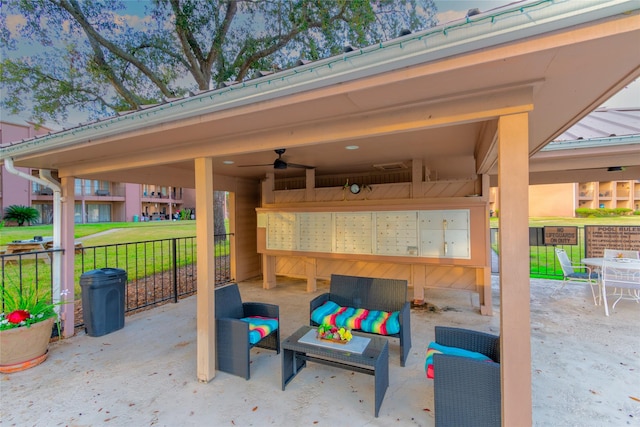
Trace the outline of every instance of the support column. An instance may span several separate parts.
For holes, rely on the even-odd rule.
[[[275,256],[264,254],[262,254],[263,289],[271,289],[276,287],[276,260]],[[275,174],[271,172],[266,174],[265,180],[262,183],[262,207],[266,204],[273,204],[275,200],[274,191]]]
[[[305,267],[305,271],[307,279],[307,285],[306,292],[315,292],[317,289],[317,280],[316,276],[317,266],[317,258],[313,257],[304,257]]]
[[[422,197],[423,170],[423,163],[421,159],[412,159],[412,173],[411,194],[410,198],[418,198]]]
[[[530,292],[528,232],[528,186],[529,182],[528,129],[528,112],[500,117],[498,127],[498,180],[500,215],[500,312],[501,354],[502,416],[502,424],[506,426],[525,425],[532,425],[532,399],[530,325]]]
[[[196,158],[195,163],[196,224],[197,260],[197,376],[199,382],[208,382],[215,377],[216,356],[215,333],[216,328],[215,319],[215,266],[213,261],[215,256],[214,249],[214,207],[213,164],[212,158]]]
[[[476,270],[476,280],[479,286],[478,290],[480,297],[480,311],[482,315],[493,316],[492,303],[492,281],[491,276],[492,254],[491,241],[490,218],[489,210],[490,190],[490,179],[488,175],[483,175],[479,178],[480,184],[480,191],[478,191],[487,202],[487,208],[485,212],[485,221],[486,226],[485,237],[485,248],[486,254],[485,263],[486,267]]]
[[[60,224],[61,228],[61,247],[64,251],[61,264],[60,281],[62,300],[70,302],[62,305],[60,311],[63,336],[67,338],[74,335],[75,317],[74,319],[75,283],[75,245],[74,241],[75,195],[75,177],[63,177],[61,180],[62,193],[61,202],[61,220]]]

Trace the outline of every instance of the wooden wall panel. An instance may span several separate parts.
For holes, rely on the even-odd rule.
[[[315,193],[316,201],[340,201],[345,200],[346,196],[346,190],[340,187],[330,187],[328,188],[316,188]]]
[[[234,215],[235,227],[230,231],[235,234],[232,240],[235,246],[235,262],[236,270],[234,279],[237,281],[242,281],[261,274],[261,255],[257,253],[256,240],[257,242],[257,219],[255,211],[255,207],[260,204],[260,195],[259,190],[260,186],[253,181],[243,180],[238,180],[233,191],[227,190],[232,192],[235,199],[235,212],[229,213]]]
[[[337,260],[333,259],[319,258],[317,261],[317,269],[316,274],[317,278],[325,279],[329,279],[332,274],[340,274],[357,276],[404,279],[410,282],[411,276],[411,266],[407,264],[369,262],[345,260]]]
[[[462,180],[460,181],[449,181],[427,182],[422,182],[422,194],[415,196],[418,197],[436,198],[459,197],[463,197],[475,194],[480,194],[481,192],[480,184],[479,180]]]
[[[305,257],[288,257],[276,256],[276,274],[290,277],[301,278],[306,278],[307,273],[306,268]]]
[[[276,204],[291,203],[300,203],[305,202],[305,189],[301,190],[274,191],[274,199]]]
[[[427,266],[426,271],[426,276],[424,281],[425,287],[461,289],[476,292],[477,290],[476,275],[476,269],[474,268],[459,267],[455,266]]]

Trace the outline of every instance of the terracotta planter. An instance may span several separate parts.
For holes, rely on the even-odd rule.
[[[44,321],[36,323],[28,327],[22,327],[8,330],[0,331],[0,372],[7,373],[23,370],[37,365],[43,362],[47,356],[47,350],[51,334],[52,328],[55,318],[52,317]]]

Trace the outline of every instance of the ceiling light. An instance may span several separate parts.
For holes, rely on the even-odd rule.
[[[613,167],[608,167],[607,171],[610,172],[615,172],[624,171],[625,168],[620,166],[611,166]]]
[[[344,147],[346,148],[344,149],[351,150],[355,150],[359,149],[359,146],[355,145],[349,145]]]
[[[228,165],[234,164],[235,162],[231,160],[225,160],[224,159],[223,164]]]

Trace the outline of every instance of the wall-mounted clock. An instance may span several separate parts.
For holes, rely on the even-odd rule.
[[[359,185],[355,183],[353,184],[351,184],[350,189],[351,193],[356,194],[358,194],[359,193],[361,189]]]

